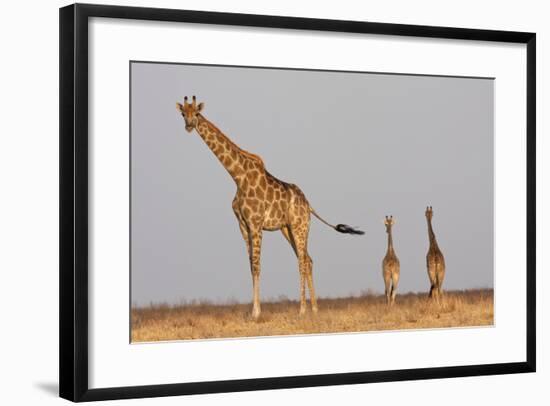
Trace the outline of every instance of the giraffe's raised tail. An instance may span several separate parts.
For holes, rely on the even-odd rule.
[[[314,209],[310,207],[310,212],[322,222],[332,228],[341,233],[357,235],[361,235],[365,234],[364,231],[356,229],[352,227],[345,224],[337,224],[336,226],[331,224],[326,221],[320,216],[318,215]]]

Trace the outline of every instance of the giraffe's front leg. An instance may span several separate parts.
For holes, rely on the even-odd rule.
[[[236,217],[238,221],[240,230],[243,238],[245,242],[247,250],[247,254],[250,258],[249,234],[248,227],[242,216],[240,212],[240,209],[238,203],[237,197],[236,196],[233,200],[232,205],[233,210]]]
[[[247,254],[250,258],[250,245],[248,228],[246,224],[243,221],[239,220],[239,227],[242,235],[245,242],[247,251]]]
[[[253,286],[253,302],[252,317],[257,320],[261,313],[260,305],[260,259],[262,236],[261,228],[252,230],[249,231],[250,262]]]

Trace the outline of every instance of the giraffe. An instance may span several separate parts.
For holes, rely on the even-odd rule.
[[[316,313],[318,308],[313,284],[312,271],[313,262],[308,253],[307,246],[311,214],[330,227],[341,233],[354,234],[364,234],[364,232],[343,224],[333,225],[321,218],[310,205],[304,194],[298,186],[278,179],[267,171],[262,158],[239,147],[212,123],[203,116],[204,103],[197,104],[196,97],[189,103],[186,95],[183,104],[177,103],[177,109],[184,118],[186,131],[190,133],[195,129],[236,183],[237,189],[232,205],[248,253],[252,278],[253,296],[252,317],[257,320],[260,315],[260,257],[263,231],[273,231],[280,230],[292,248],[297,258],[300,278],[300,316],[306,312],[306,283],[309,290],[312,312]]]
[[[400,273],[400,262],[394,251],[392,235],[392,226],[396,223],[392,216],[385,216],[384,222],[388,236],[388,246],[387,251],[382,263],[383,275],[385,286],[385,292],[387,304],[392,305],[395,301],[396,294]]]
[[[429,297],[437,299],[439,301],[443,294],[442,290],[442,286],[445,274],[445,262],[444,257],[437,243],[435,235],[433,231],[432,224],[433,210],[431,206],[427,206],[425,214],[427,220],[429,240],[429,249],[427,255],[427,270],[431,285]]]

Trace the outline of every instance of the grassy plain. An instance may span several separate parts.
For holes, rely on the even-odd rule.
[[[398,295],[393,306],[387,307],[384,295],[367,294],[355,297],[318,299],[319,309],[318,314],[312,314],[310,310],[303,316],[299,316],[299,302],[291,300],[268,301],[262,303],[262,314],[257,321],[250,317],[251,304],[212,304],[204,302],[192,303],[177,306],[157,305],[133,308],[131,312],[131,332],[132,342],[145,342],[175,340],[219,338],[347,332],[478,326],[492,325],[494,318],[493,289],[482,290],[447,291],[439,304],[429,299],[426,293],[410,293]]]

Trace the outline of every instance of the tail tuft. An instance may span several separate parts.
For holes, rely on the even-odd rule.
[[[325,220],[317,214],[315,210],[311,207],[310,208],[310,212],[322,222],[328,226],[332,228],[341,233],[352,234],[357,235],[361,235],[365,234],[363,231],[359,230],[347,225],[343,224],[339,224],[335,226]]]
[[[334,227],[336,231],[348,234],[361,235],[365,234],[364,231],[356,229],[347,225],[343,224],[339,224]]]

